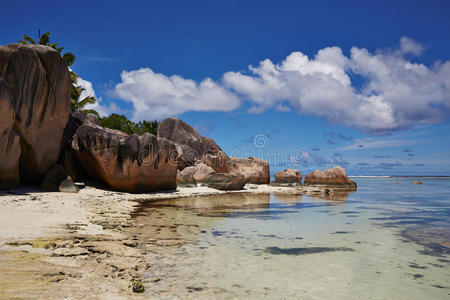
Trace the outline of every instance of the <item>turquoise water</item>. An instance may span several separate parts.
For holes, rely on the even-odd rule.
[[[164,299],[450,299],[450,178],[355,178],[359,189],[354,193],[334,197],[335,201],[299,195],[257,195],[245,194],[183,199],[151,203],[140,209],[134,217],[139,229],[134,232],[144,243],[141,247],[147,247],[151,267],[145,277],[150,286],[146,292],[149,297]],[[413,181],[422,181],[422,185],[412,185]]]

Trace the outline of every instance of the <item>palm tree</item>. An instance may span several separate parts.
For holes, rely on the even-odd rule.
[[[98,112],[94,110],[90,109],[84,109],[82,108],[88,104],[92,104],[96,103],[96,99],[90,95],[86,97],[80,101],[80,95],[85,89],[77,84],[77,80],[79,76],[70,68],[74,64],[76,57],[72,52],[61,53],[65,47],[61,47],[56,43],[50,43],[50,31],[42,34],[39,28],[37,42],[31,37],[27,35],[23,35],[23,36],[19,43],[24,44],[34,44],[43,45],[51,47],[55,49],[61,54],[62,58],[67,64],[69,68],[70,76],[72,84],[71,99],[71,106],[72,112],[77,110],[81,110],[87,113],[93,113],[99,116]]]

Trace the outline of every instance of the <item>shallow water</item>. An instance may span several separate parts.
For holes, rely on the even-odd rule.
[[[241,194],[183,199],[151,203],[140,209],[134,216],[136,226],[130,233],[146,243],[152,267],[145,276],[152,282],[146,292],[148,296],[165,299],[450,299],[450,178],[357,178],[358,188],[356,193],[334,195],[333,200],[297,195],[259,195]],[[411,185],[412,181],[422,181],[423,185]]]

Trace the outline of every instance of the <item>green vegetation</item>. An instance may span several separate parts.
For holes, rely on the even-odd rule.
[[[36,44],[48,46],[53,48],[57,50],[61,55],[63,59],[67,64],[69,68],[72,85],[71,98],[71,108],[72,112],[77,110],[81,110],[87,113],[92,113],[98,116],[100,115],[95,110],[89,109],[82,109],[88,104],[92,104],[96,102],[95,98],[91,96],[88,96],[81,100],[80,101],[80,96],[85,89],[77,84],[77,78],[79,77],[70,67],[74,64],[76,57],[72,52],[67,52],[62,54],[64,47],[60,47],[58,43],[50,43],[50,31],[42,34],[40,30],[38,30],[38,37],[37,42],[31,37],[27,35],[23,35],[23,36],[19,43],[24,44]]]
[[[156,135],[159,124],[159,122],[155,120],[153,121],[146,121],[146,120],[135,123],[127,119],[126,116],[119,114],[112,114],[107,117],[100,117],[99,122],[102,127],[119,130],[126,133],[130,135],[133,134],[141,135],[145,133],[150,133]]]

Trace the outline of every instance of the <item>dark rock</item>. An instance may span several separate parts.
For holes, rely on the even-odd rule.
[[[92,178],[103,182],[115,190],[135,193],[162,190],[176,189],[177,167],[176,158],[178,154],[174,143],[163,138],[158,138],[151,134],[147,133],[141,136],[133,135],[129,136],[121,131],[104,128],[89,120],[84,120],[82,125],[77,129],[72,142],[72,152],[77,160]]]
[[[277,172],[275,175],[275,182],[278,183],[301,183],[302,178],[302,174],[298,170],[290,169],[285,169],[285,170]]]
[[[197,185],[196,181],[192,173],[186,174],[182,174],[182,172],[178,170],[177,171],[177,186],[188,187],[196,187]],[[183,171],[187,169],[186,167]]]
[[[0,189],[8,189],[16,187],[19,183],[19,158],[21,153],[20,144],[20,137],[13,129],[15,118],[15,111],[13,105],[13,99],[7,84],[4,79],[0,78]]]
[[[250,157],[246,159],[240,158],[230,157],[230,173],[243,176],[245,179],[246,183],[261,184],[267,184],[270,182],[270,178],[269,163],[261,159]]]
[[[172,141],[176,144],[179,155],[178,159],[181,171],[185,167],[194,165],[198,161],[203,159],[205,155],[210,154],[216,155],[222,150],[212,139],[202,136],[193,128],[182,120],[173,118],[168,118],[161,122],[158,129],[158,137]]]
[[[326,169],[322,171],[317,170],[306,175],[304,181],[304,185],[324,185],[352,189],[356,189],[356,183],[348,178],[345,169],[339,166],[337,166],[330,169]]]
[[[208,178],[205,183],[206,183],[208,187],[220,190],[238,190],[243,189],[243,188],[246,183],[246,182],[245,178],[241,175],[232,174],[228,173],[214,173],[216,174],[211,174]]]
[[[14,133],[11,137],[9,150],[16,141],[15,135],[19,135],[21,148],[19,162],[20,182],[25,183],[40,183],[42,178],[57,162],[61,153],[63,132],[68,120],[70,112],[70,103],[71,83],[67,64],[63,61],[58,51],[47,46],[10,44],[0,48],[0,79],[4,79],[0,87],[2,96],[9,94],[10,102],[15,114],[14,125]],[[0,156],[5,157],[10,154],[5,155],[2,149]]]
[[[181,176],[185,177],[189,177],[191,176],[194,178],[195,182],[200,183],[206,181],[210,175],[215,173],[214,169],[210,167],[203,163],[199,163],[194,166],[187,167],[181,171]]]

